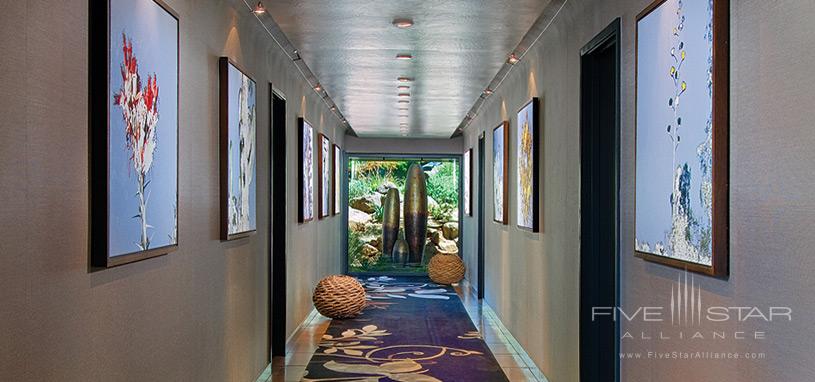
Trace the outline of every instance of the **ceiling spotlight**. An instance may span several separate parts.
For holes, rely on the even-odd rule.
[[[507,61],[508,63],[513,65],[517,63],[519,60],[515,53],[511,53],[508,58]]]
[[[337,110],[336,106],[331,106],[330,110],[332,111],[336,111]]]
[[[489,88],[486,88],[483,92],[484,95],[488,96],[492,94],[493,92],[493,90]]]
[[[398,96],[401,97],[410,97],[410,93],[399,93]]]
[[[399,110],[402,111],[406,111],[409,109],[406,107],[400,107]]]
[[[401,85],[397,87],[398,90],[403,91],[408,91],[410,88],[410,86],[405,85]]]
[[[399,82],[406,83],[411,81],[412,79],[408,77],[399,77],[398,80]]]
[[[322,88],[320,84],[318,83],[314,86],[314,90],[317,92],[321,92],[322,90]]]
[[[398,103],[409,103],[410,101],[406,99],[402,99],[398,100]]]
[[[267,12],[262,2],[258,2],[256,6],[254,7],[253,12],[256,15],[261,15]]]
[[[414,24],[413,20],[408,18],[397,18],[393,20],[392,24],[397,27],[402,29],[406,29],[412,27]]]
[[[401,60],[410,60],[414,57],[410,54],[405,53],[401,53],[396,55],[396,59]]]

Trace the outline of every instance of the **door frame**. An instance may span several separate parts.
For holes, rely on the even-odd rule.
[[[621,145],[620,141],[621,123],[621,19],[617,18],[580,50],[580,82],[581,101],[580,110],[580,131],[581,137],[588,127],[588,110],[585,106],[583,96],[586,85],[584,62],[587,56],[598,50],[606,47],[610,44],[614,44],[615,79],[614,92],[616,96],[614,106],[613,142],[611,143],[614,157],[613,191],[614,193],[612,210],[614,214],[613,221],[614,226],[613,241],[614,255],[613,264],[614,300],[612,306],[616,309],[620,304],[620,241],[620,165]],[[618,320],[614,320],[614,354],[606,355],[614,364],[614,381],[620,381],[620,363],[618,354],[620,350],[620,325]],[[580,333],[583,327],[591,323],[583,310],[583,288],[581,280],[580,304]],[[580,373],[583,377],[585,365],[582,361],[585,353],[580,350]],[[580,207],[581,231],[584,214],[581,195]],[[581,153],[581,189],[583,185],[582,164],[584,157]],[[581,264],[580,275],[582,280],[583,274],[583,268]],[[582,152],[583,146],[582,137],[579,144]],[[581,249],[581,263],[583,260],[583,254]],[[581,238],[580,246],[583,248],[582,237]]]
[[[268,249],[269,266],[268,315],[269,322],[268,343],[269,361],[278,356],[285,356],[285,346],[287,338],[286,329],[286,270],[287,182],[287,152],[286,148],[287,134],[287,101],[285,95],[269,83],[269,125],[270,129],[269,138],[270,153],[269,158],[269,211],[270,234]],[[278,115],[275,111],[278,107],[282,108],[282,115]],[[279,179],[283,181],[274,182]]]
[[[397,273],[369,272],[350,272],[348,261],[348,220],[350,216],[349,209],[349,203],[348,186],[350,179],[350,171],[348,167],[351,159],[355,159],[360,158],[364,159],[381,160],[402,159],[422,161],[436,159],[454,159],[458,161],[459,169],[459,179],[458,220],[460,227],[463,216],[462,192],[463,180],[463,154],[399,154],[377,153],[362,153],[344,152],[343,164],[346,170],[341,183],[342,187],[342,194],[343,210],[345,213],[344,222],[342,230],[344,244],[342,260],[343,274],[360,277],[379,276],[417,276],[420,274],[412,273],[407,273],[403,274]],[[459,243],[464,243],[464,233],[459,228]],[[461,245],[459,245],[459,257],[463,258],[463,250]]]
[[[478,147],[479,151],[478,156],[478,172],[479,176],[478,185],[478,195],[477,238],[477,298],[480,300],[484,299],[485,293],[485,236],[486,214],[485,191],[486,187],[485,180],[485,159],[486,135],[483,131],[478,138]]]

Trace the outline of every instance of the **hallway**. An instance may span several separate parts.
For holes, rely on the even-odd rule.
[[[428,375],[436,374],[441,380],[518,381],[543,382],[547,381],[517,341],[495,315],[491,309],[476,298],[468,284],[454,287],[455,293],[461,302],[454,297],[449,302],[456,305],[463,304],[468,320],[454,325],[474,325],[474,331],[468,331],[458,338],[466,349],[492,353],[493,360],[461,359],[468,365],[464,368],[458,368],[442,358],[431,363],[432,370],[426,371]],[[331,360],[331,356],[314,357],[320,353],[331,348],[324,335],[330,332],[335,338],[342,337],[344,324],[330,331],[331,320],[317,313],[308,317],[293,335],[285,356],[274,358],[270,365],[259,378],[257,382],[300,381],[312,363],[316,366],[312,372],[306,374],[305,382],[325,380],[314,375],[322,363]],[[406,321],[422,322],[430,319],[423,313],[428,309],[423,307],[395,312],[383,318],[382,311],[393,310],[391,305],[403,302],[402,298],[391,299],[372,299],[373,304],[357,319],[349,320],[360,325],[369,325],[383,321],[395,324],[401,335],[413,333],[420,335],[430,334],[425,327],[407,330]],[[386,280],[387,290],[406,287],[421,287],[431,292],[444,287],[426,281],[400,282],[396,280]],[[502,370],[506,379],[497,374],[493,376],[472,374],[485,366]],[[429,339],[433,341],[445,342],[436,337],[451,329],[450,324],[436,323],[442,325]],[[463,375],[439,374],[432,372],[448,362],[447,373],[457,370],[468,371]],[[423,305],[438,303],[438,298],[417,299],[413,297],[416,303]],[[459,320],[454,309],[445,308],[437,312]],[[415,347],[407,347],[399,351],[421,351],[435,354],[439,351]],[[400,338],[396,343],[402,345],[416,343],[417,337]],[[380,284],[369,280],[367,284],[369,292],[382,288],[371,288],[369,284]],[[377,347],[392,346],[394,342],[383,344],[377,343]],[[445,349],[447,357],[454,349]],[[394,293],[381,292],[373,295],[385,295]],[[449,294],[436,292],[440,297]],[[340,374],[336,380],[344,380]],[[357,345],[357,341],[353,341],[352,347]],[[367,353],[369,349],[359,349]],[[354,379],[350,374],[347,379]],[[384,329],[378,326],[375,330]]]
[[[121,382],[254,382],[258,381],[465,382],[498,381],[577,382],[712,382],[815,381],[815,293],[815,191],[815,113],[811,93],[815,86],[815,0],[4,0],[0,12],[0,381]],[[377,355],[406,345],[444,351],[424,358],[415,350]]]

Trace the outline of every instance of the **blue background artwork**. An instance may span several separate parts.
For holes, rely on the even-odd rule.
[[[504,168],[504,151],[505,153],[504,144],[504,126],[503,124],[493,131],[493,174],[494,204],[494,220],[503,221],[505,212],[504,199],[504,194],[503,196],[505,179]]]
[[[136,172],[130,159],[130,152],[126,144],[125,127],[120,107],[114,104],[114,95],[122,86],[120,66],[124,59],[122,49],[122,32],[132,41],[133,54],[138,61],[138,67],[143,87],[149,74],[155,74],[158,82],[158,121],[156,127],[156,147],[152,166],[147,176],[149,183],[146,189],[149,199],[147,203],[147,218],[150,249],[176,244],[178,105],[178,43],[177,20],[151,0],[110,0],[110,61],[109,65],[110,85],[109,91],[110,125],[109,150],[110,154],[109,215],[109,256],[113,257],[140,251],[141,223],[137,217],[139,204],[136,195],[138,185]]]
[[[668,103],[675,91],[675,85],[670,75],[670,69],[675,63],[670,51],[678,41],[671,33],[679,23],[676,11],[679,4],[678,0],[669,0],[638,22],[637,112],[636,209],[636,238],[639,243],[648,243],[653,254],[656,243],[664,243],[667,256],[688,260],[683,253],[671,254],[668,235],[672,228],[672,213],[671,198],[675,168],[672,168],[673,144],[667,130],[669,123],[675,130],[677,125],[674,114]],[[689,200],[692,213],[702,227],[709,229],[708,209],[704,208],[700,194],[703,178],[701,162],[697,150],[708,138],[706,128],[712,107],[712,99],[708,91],[709,67],[712,46],[706,35],[708,25],[711,19],[708,1],[686,1],[682,2],[682,13],[685,17],[683,28],[679,31],[686,55],[680,70],[680,80],[687,82],[687,89],[680,97],[679,114],[682,120],[679,132],[680,140],[676,150],[676,166],[682,166],[687,163],[690,174]]]
[[[235,196],[239,197],[240,193],[239,181],[241,156],[240,149],[240,133],[239,129],[240,107],[239,95],[242,82],[242,78],[247,77],[231,63],[228,66],[228,139],[232,144],[229,150],[229,159],[228,164],[230,168],[229,173],[230,178],[229,183],[229,198]],[[249,230],[238,230],[234,232],[228,232],[231,234],[255,230],[256,228],[256,188],[257,180],[255,175],[256,169],[256,160],[253,160],[251,179],[252,179],[249,189]],[[254,109],[256,110],[255,84],[250,78],[249,83],[250,94],[247,99],[249,108],[253,110],[252,114],[255,115]],[[252,143],[252,150],[257,150],[256,144]],[[251,119],[255,124],[255,117]]]

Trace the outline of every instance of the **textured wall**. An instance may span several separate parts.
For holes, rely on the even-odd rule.
[[[477,136],[487,130],[486,299],[551,381],[578,381],[579,219],[579,49],[617,17],[622,21],[621,226],[622,303],[629,312],[643,305],[665,306],[670,300],[671,286],[683,272],[634,258],[634,41],[635,17],[651,0],[568,0],[554,22],[488,101],[472,125],[465,130],[464,148],[477,148]],[[815,83],[809,69],[815,57],[813,47],[815,3],[796,1],[731,0],[731,277],[726,281],[694,275],[705,306],[789,306],[794,309],[793,322],[769,324],[739,323],[716,326],[706,323],[697,328],[709,338],[712,330],[725,330],[730,336],[726,341],[657,341],[623,340],[623,351],[695,351],[766,352],[767,359],[758,361],[642,360],[622,362],[622,381],[704,381],[815,380],[815,366],[811,363],[815,302],[811,291],[815,285],[811,272],[815,267],[810,248],[815,246],[811,223],[815,214],[811,168],[815,155],[811,148],[815,140],[811,122],[815,117],[809,94]],[[541,98],[541,216],[542,232],[534,235],[515,228],[516,151],[510,148],[510,226],[492,224],[491,129],[504,119],[511,120],[510,141],[516,139],[516,110],[533,95]],[[635,337],[671,330],[670,323],[649,326],[634,322],[622,326]],[[466,241],[464,249],[470,280],[475,280],[475,241]],[[764,341],[733,340],[733,331],[766,331]],[[472,238],[476,228],[474,218],[465,217],[463,231]]]
[[[410,154],[462,154],[462,138],[444,139],[399,139],[359,138],[347,135],[346,140],[347,151],[351,153],[370,153],[374,154],[385,153]]]
[[[181,50],[179,250],[169,255],[94,273],[88,273],[88,191],[87,44],[88,4],[85,0],[4,2],[0,9],[0,82],[4,83],[0,99],[0,230],[4,237],[0,244],[0,344],[0,380],[122,381],[251,381],[266,367],[269,224],[269,81],[287,96],[287,186],[289,205],[287,212],[288,298],[287,328],[290,333],[311,309],[310,292],[319,277],[340,271],[339,245],[340,217],[296,225],[297,166],[296,117],[304,115],[321,131],[342,144],[344,130],[240,1],[167,0],[180,15]],[[228,243],[219,241],[218,86],[217,57],[227,54],[247,69],[257,81],[258,142],[258,232],[252,237]]]

